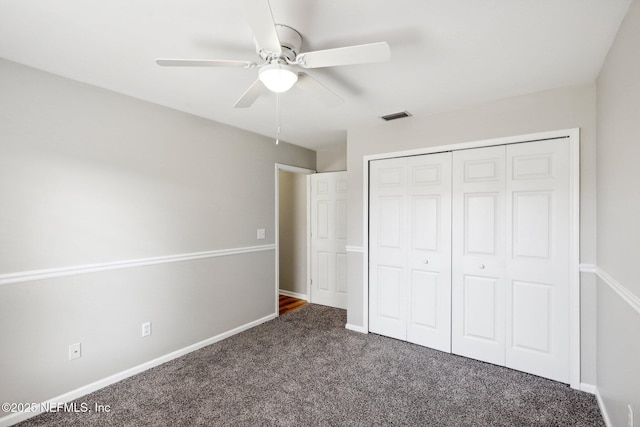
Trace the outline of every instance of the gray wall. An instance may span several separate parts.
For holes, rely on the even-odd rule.
[[[333,144],[318,148],[317,153],[317,166],[316,168],[319,173],[324,172],[343,171],[347,169],[347,142],[343,143]]]
[[[316,164],[315,152],[284,143],[277,146],[267,138],[5,61],[0,61],[0,275],[45,269],[262,245],[275,244],[275,162],[313,168]],[[40,402],[266,316],[275,313],[275,250],[267,251],[0,285],[0,374],[0,402]],[[71,362],[67,360],[68,344],[82,341],[83,357]],[[141,322],[153,321],[153,335],[140,338]],[[256,240],[256,228],[266,228],[266,240]]]
[[[597,386],[612,424],[618,426],[627,426],[627,404],[632,404],[637,426],[640,419],[640,308],[640,282],[637,268],[640,252],[640,146],[640,2],[633,1],[606,59],[597,81],[598,170],[597,233],[598,246],[597,263],[600,269],[628,291],[637,304],[635,310],[603,280],[598,280],[597,341]]]
[[[307,295],[307,175],[283,171],[279,171],[279,283],[279,289]]]
[[[580,257],[582,263],[594,264],[596,251],[595,212],[596,163],[596,91],[594,83],[580,86],[569,87],[501,100],[471,107],[461,110],[424,117],[414,116],[409,118],[362,128],[348,129],[349,225],[349,246],[362,246],[363,156],[367,155],[458,143],[562,129],[581,128],[581,240]],[[582,337],[582,381],[591,384],[595,384],[595,281],[593,277],[583,278],[581,283]],[[362,277],[362,254],[351,252],[348,259],[349,273],[348,325],[363,326],[362,299],[363,284]]]

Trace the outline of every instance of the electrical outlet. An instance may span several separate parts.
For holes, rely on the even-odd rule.
[[[257,229],[257,239],[265,239],[265,229]]]
[[[633,410],[631,404],[628,404],[628,426],[630,427],[634,427],[634,421]]]
[[[71,360],[77,359],[81,357],[81,343],[76,343],[69,345],[68,355],[68,359]]]
[[[148,322],[142,323],[141,330],[141,336],[144,337],[151,335],[151,323],[150,321]]]

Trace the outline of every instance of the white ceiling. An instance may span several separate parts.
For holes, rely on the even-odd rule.
[[[408,109],[415,117],[500,98],[594,81],[631,0],[270,0],[275,21],[296,28],[303,36],[303,52],[386,40],[391,48],[391,62],[306,71],[346,100],[339,107],[329,108],[295,88],[281,96],[282,140],[313,149],[346,140],[346,128],[379,121],[381,115]],[[154,62],[156,57],[258,60],[241,1],[205,0],[0,0],[0,57],[36,68],[265,135],[275,136],[275,94],[263,95],[250,109],[232,109],[234,103],[257,77],[257,69],[158,67]]]

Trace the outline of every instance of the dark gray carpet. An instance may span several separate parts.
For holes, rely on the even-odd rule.
[[[27,421],[22,426],[155,426],[159,425],[248,426],[379,426],[400,425],[423,426],[604,426],[594,397],[550,380],[371,334],[359,334],[345,329],[346,311],[315,305],[297,311],[83,397],[76,402],[86,402],[91,409],[95,403],[112,405],[110,413],[47,413]]]

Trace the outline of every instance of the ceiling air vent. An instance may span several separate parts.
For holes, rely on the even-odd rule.
[[[389,121],[404,118],[409,117],[412,115],[410,113],[406,111],[401,111],[403,112],[399,112],[386,115],[380,117],[384,120]]]

